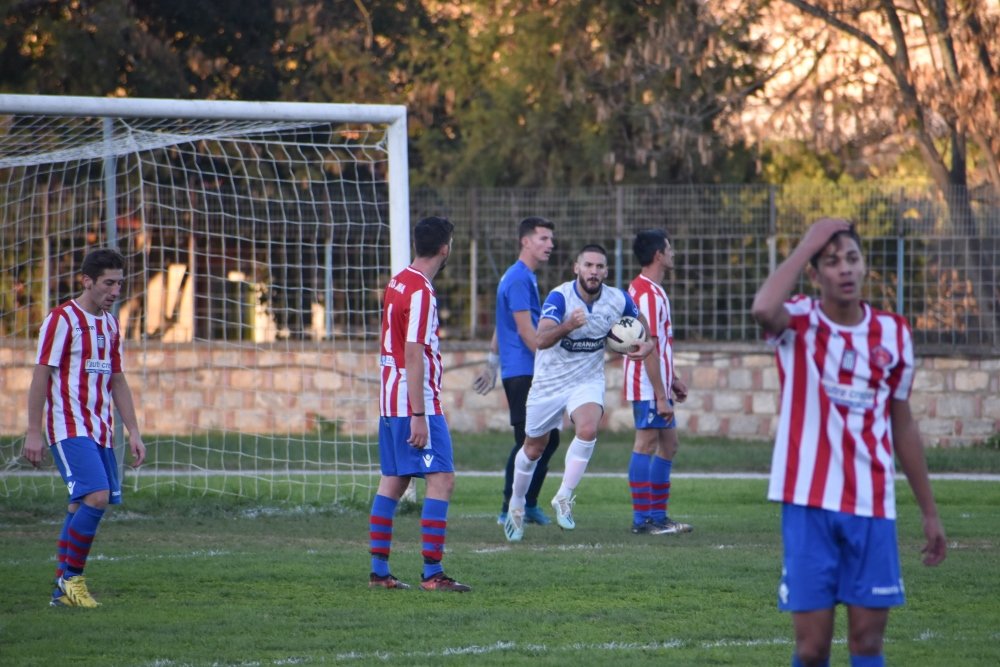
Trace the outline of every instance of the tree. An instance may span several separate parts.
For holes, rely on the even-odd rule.
[[[431,103],[415,105],[426,130],[414,141],[424,161],[423,176],[436,183],[503,185],[584,184],[626,182],[695,182],[709,180],[725,166],[730,147],[720,130],[758,85],[752,56],[758,45],[748,37],[749,16],[719,18],[697,0],[627,2],[511,0],[487,0],[465,3],[440,33],[443,43],[415,68],[422,71],[415,93]]]
[[[773,113],[772,122],[786,128],[798,126],[800,137],[812,137],[816,148],[863,150],[868,146],[910,141],[919,150],[928,174],[942,192],[987,183],[1000,193],[1000,56],[991,42],[1000,29],[1000,15],[995,4],[982,0],[911,0],[904,2],[853,0],[783,0],[769,18],[783,28],[780,40],[771,40],[781,52],[773,65],[787,70],[783,85],[777,78],[766,93]],[[781,4],[795,7],[799,13],[781,12]],[[975,147],[970,157],[969,142]]]
[[[940,266],[942,276],[970,272],[976,307],[982,315],[982,331],[997,330],[997,313],[1000,294],[992,257],[982,262],[971,241],[979,236],[973,209],[973,187],[987,184],[995,197],[1000,193],[1000,58],[992,43],[1000,28],[1000,15],[995,4],[980,0],[909,0],[905,2],[854,0],[782,0],[801,13],[781,18],[787,40],[784,52],[800,54],[800,60],[783,63],[792,73],[783,89],[774,87],[769,91],[779,117],[805,119],[807,131],[838,146],[876,144],[902,139],[918,147],[928,174],[942,194],[948,209],[953,239],[941,242],[941,256],[955,258],[957,266]]]

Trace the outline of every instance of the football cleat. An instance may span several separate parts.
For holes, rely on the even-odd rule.
[[[83,575],[79,575],[69,578],[60,577],[58,580],[58,586],[70,603],[70,606],[89,608],[95,608],[101,605],[91,595],[86,585],[85,579]]]
[[[57,595],[54,595],[50,598],[49,607],[66,608],[74,606],[67,596],[61,592]]]
[[[390,574],[384,576],[380,576],[374,573],[370,573],[369,588],[372,589],[376,588],[395,589],[410,589],[411,586],[399,580]]]
[[[497,515],[497,525],[503,526],[507,520],[508,512],[502,512]]]
[[[651,522],[648,519],[640,523],[633,523],[631,526],[631,534],[646,534],[650,532]]]
[[[550,525],[551,521],[539,507],[535,506],[533,507],[525,507],[524,514],[524,519],[526,523],[541,525]]]
[[[524,531],[524,522],[525,514],[524,510],[519,510],[515,509],[508,512],[504,526],[504,531],[506,538],[509,542],[518,542],[523,539]]]
[[[468,592],[471,591],[471,587],[460,583],[445,575],[444,572],[440,572],[426,579],[422,578],[420,588],[426,591]]]
[[[669,518],[662,522],[650,522],[648,532],[654,535],[687,533],[693,531],[693,527],[689,524],[674,521]]]
[[[565,530],[571,530],[575,529],[575,522],[572,513],[572,509],[575,502],[575,496],[569,498],[557,496],[552,499],[551,504],[556,514],[556,520],[559,526]]]

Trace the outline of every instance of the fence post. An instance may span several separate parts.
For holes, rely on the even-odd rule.
[[[468,198],[471,226],[469,276],[469,295],[468,302],[470,306],[469,335],[471,341],[476,339],[478,327],[478,239],[480,226],[478,222],[477,189],[470,188]]]
[[[897,264],[896,268],[897,276],[897,284],[896,311],[898,315],[904,315],[904,289],[905,285],[904,270],[905,264],[904,260],[905,244],[904,240],[905,228],[905,216],[904,212],[905,200],[905,195],[904,190],[900,187],[899,194],[899,200],[897,206],[896,233],[897,251]]]
[[[616,208],[615,214],[616,226],[615,251],[615,261],[616,271],[615,286],[619,289],[623,289],[623,275],[624,271],[623,248],[624,220],[624,197],[623,186],[619,185],[615,186]]]
[[[768,204],[769,202],[768,215],[767,240],[768,254],[769,275],[775,271],[777,266],[776,243],[777,226],[776,221],[777,214],[776,207],[776,186],[770,184],[768,192]]]

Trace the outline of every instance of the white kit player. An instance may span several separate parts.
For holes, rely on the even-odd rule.
[[[605,376],[604,369],[605,337],[615,321],[626,315],[638,318],[649,329],[631,297],[624,291],[603,284],[608,274],[607,253],[599,244],[585,245],[577,257],[574,268],[576,279],[562,284],[551,291],[544,303],[536,334],[537,349],[533,380],[526,404],[525,441],[515,459],[513,490],[504,531],[508,541],[519,541],[523,538],[526,495],[538,460],[543,452],[551,430],[562,426],[564,412],[568,413],[576,435],[566,450],[564,475],[559,490],[551,501],[559,526],[567,531],[576,528],[572,510],[575,489],[583,476],[595,446],[599,423],[604,411]],[[652,351],[653,345],[647,337],[628,356],[638,362]]]

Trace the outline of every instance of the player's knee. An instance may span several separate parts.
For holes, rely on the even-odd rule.
[[[94,491],[83,498],[83,503],[93,508],[102,510],[106,508],[109,502],[110,494],[108,490]]]
[[[441,499],[450,499],[454,486],[455,473],[433,473],[425,476],[426,488],[426,496]]]
[[[803,667],[828,667],[830,655],[829,647],[819,643],[798,641],[796,648],[796,654]]]
[[[883,638],[882,633],[865,629],[851,629],[849,632],[848,644],[851,655],[868,656],[873,656],[880,655],[883,650]]]

